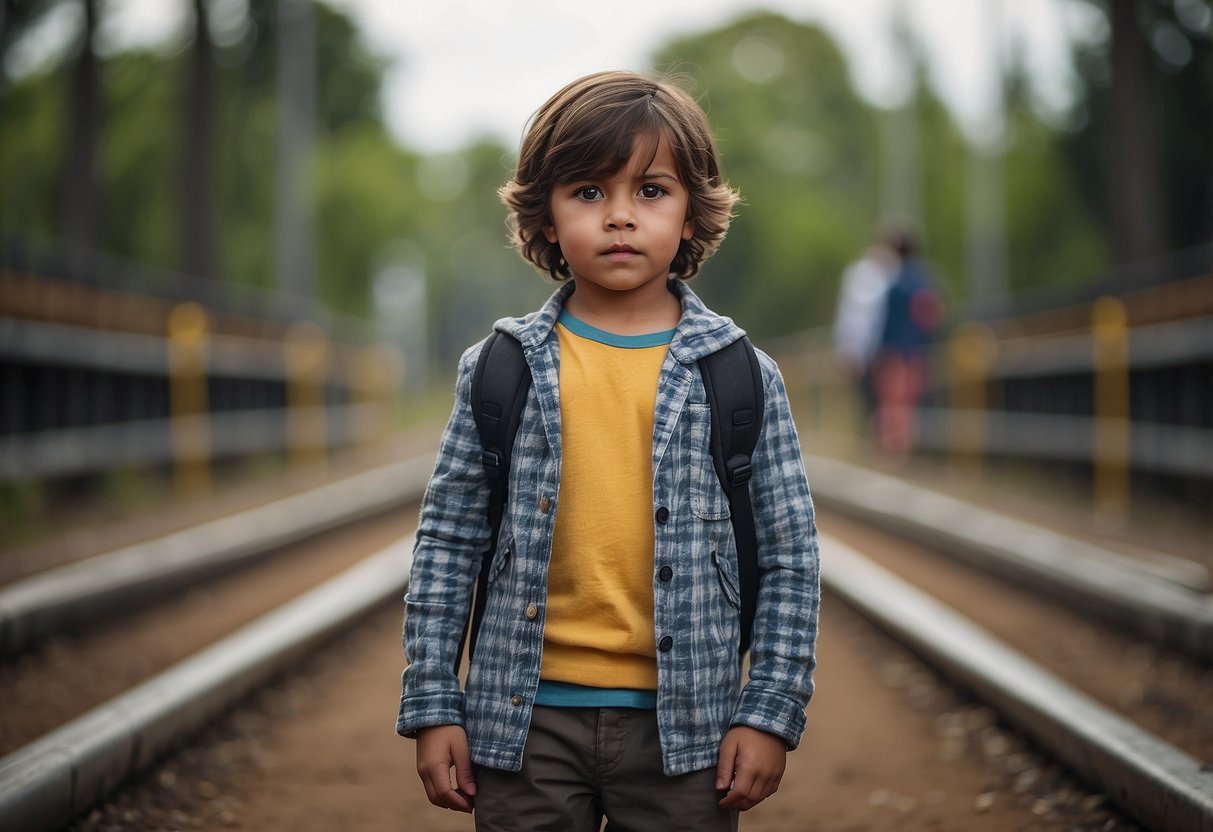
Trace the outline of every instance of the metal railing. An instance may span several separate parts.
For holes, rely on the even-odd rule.
[[[90,289],[66,307],[44,295],[23,299],[13,292],[0,306],[0,483],[72,477],[127,467],[171,465],[179,488],[193,493],[209,489],[212,464],[217,459],[280,451],[299,464],[321,460],[331,448],[378,440],[393,430],[404,357],[396,347],[384,344],[354,345],[332,342],[324,328],[310,321],[271,325],[210,311],[195,301],[180,303],[140,296],[122,299]],[[4,274],[5,287],[38,292],[37,278]],[[80,309],[80,301],[94,298],[105,311]],[[135,311],[124,316],[125,303]]]
[[[1208,495],[1213,487],[1213,275],[1173,285],[1188,301],[1183,304],[1135,304],[1133,297],[1101,297],[1087,304],[1051,311],[1052,325],[1026,319],[960,323],[931,353],[930,388],[917,414],[917,448],[946,454],[954,465],[980,468],[991,456],[1077,465],[1091,473],[1092,496],[1098,510],[1111,514],[1126,512],[1137,481],[1167,479],[1182,492]],[[863,412],[853,380],[840,373],[833,359],[827,330],[817,330],[771,344],[794,390],[803,387],[809,427],[836,435],[854,433]]]

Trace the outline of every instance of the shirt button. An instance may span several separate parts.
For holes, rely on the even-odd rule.
[[[665,565],[659,571],[659,577],[661,581],[666,582],[671,581],[673,573],[671,566]]]
[[[657,645],[659,650],[662,652],[667,652],[671,650],[673,645],[673,638],[667,635],[662,638]]]
[[[510,701],[513,706],[520,706],[522,703],[522,697],[516,694],[512,696]]]
[[[538,606],[532,603],[533,604],[528,604],[525,610],[525,617],[529,620],[536,620],[538,613]]]
[[[545,514],[549,513],[551,506],[551,500],[546,494],[540,497],[539,506],[540,511]]]
[[[669,521],[670,514],[669,509],[663,505],[656,511],[656,519],[659,523],[664,524]]]

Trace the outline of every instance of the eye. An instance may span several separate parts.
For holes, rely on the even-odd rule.
[[[602,198],[602,194],[601,189],[595,186],[584,186],[576,190],[574,194],[578,198],[587,201],[594,201]]]
[[[649,199],[654,199],[669,193],[662,186],[652,183],[648,183],[640,187],[639,194],[642,198]]]

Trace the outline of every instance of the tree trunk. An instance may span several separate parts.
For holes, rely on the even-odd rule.
[[[1161,165],[1153,87],[1154,70],[1148,44],[1137,18],[1138,0],[1110,0],[1112,37],[1111,144],[1109,180],[1111,184],[1111,211],[1114,254],[1118,263],[1126,263],[1163,253],[1166,249],[1160,169]]]
[[[194,42],[186,84],[183,152],[181,161],[182,203],[182,267],[188,281],[198,278],[212,280],[216,278],[216,239],[212,184],[214,176],[213,153],[214,94],[213,89],[213,45],[210,37],[207,0],[194,0],[195,26]]]
[[[100,109],[99,102],[100,68],[93,44],[97,23],[97,0],[82,0],[85,11],[85,29],[80,52],[71,72],[68,142],[63,174],[61,214],[63,218],[63,234],[73,272],[87,266],[97,246],[99,213],[101,201],[96,162],[100,131]]]

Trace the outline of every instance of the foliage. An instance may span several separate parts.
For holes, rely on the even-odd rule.
[[[20,85],[6,92],[0,102],[0,230],[9,233],[21,228],[27,234],[46,236],[54,234],[58,226],[57,206],[59,170],[64,151],[65,139],[61,126],[66,122],[66,77],[55,76]],[[22,129],[11,129],[14,124],[20,124]]]
[[[747,16],[721,29],[669,43],[652,60],[661,72],[690,76],[713,125],[727,178],[745,199],[723,247],[705,268],[699,289],[709,302],[725,310],[755,334],[788,332],[831,317],[836,276],[867,240],[876,212],[874,114],[854,94],[841,52],[820,29],[767,14]]]
[[[705,298],[761,338],[830,322],[840,272],[864,247],[879,223],[889,115],[858,97],[843,56],[824,30],[767,13],[748,15],[712,31],[669,41],[651,59],[657,71],[683,75],[705,107],[718,138],[727,177],[744,198],[726,242],[695,284]],[[485,138],[454,152],[424,155],[398,145],[386,131],[378,105],[384,61],[368,51],[352,22],[328,5],[316,5],[318,112],[315,165],[311,175],[321,300],[337,311],[365,318],[378,316],[376,282],[391,274],[425,275],[424,333],[430,352],[445,363],[486,332],[492,319],[533,309],[553,288],[510,250],[497,188],[510,174],[512,150]],[[1065,126],[1043,121],[1031,109],[1014,65],[1008,78],[1008,135],[1004,157],[1009,278],[1014,292],[1088,278],[1108,263],[1107,170],[1100,163],[1108,97],[1106,43],[1083,46],[1077,58],[1085,93]],[[108,254],[170,273],[180,262],[179,190],[187,55],[140,52],[108,56],[102,66],[102,138],[98,153],[103,205],[100,247]],[[214,164],[220,272],[228,282],[270,287],[273,280],[277,3],[252,0],[241,35],[216,46]],[[59,203],[65,144],[68,66],[0,87],[0,232],[50,238],[61,236]],[[1165,123],[1169,218],[1176,247],[1208,238],[1210,221],[1209,110],[1189,103],[1208,99],[1213,79],[1208,34],[1183,29],[1186,8],[1204,0],[1149,2],[1149,15],[1180,28],[1193,54],[1183,65],[1159,64],[1159,104]],[[917,132],[925,253],[954,299],[965,299],[970,206],[966,204],[965,158],[972,150],[951,115],[930,89],[919,67],[912,124]],[[20,37],[29,16],[0,34],[5,45]]]
[[[1164,214],[1165,245],[1174,251],[1213,240],[1213,109],[1206,105],[1213,100],[1213,5],[1207,0],[1086,0],[1107,19],[1113,4],[1131,3],[1133,20],[1150,49],[1144,82],[1160,146],[1155,158],[1138,158],[1139,163],[1158,166],[1163,186],[1160,200]],[[1074,192],[1109,235],[1114,233],[1110,208],[1115,196],[1113,182],[1124,173],[1113,169],[1111,152],[1113,91],[1112,28],[1110,21],[1102,30],[1103,36],[1074,42],[1074,63],[1081,85],[1065,131],[1055,139],[1076,179]]]

